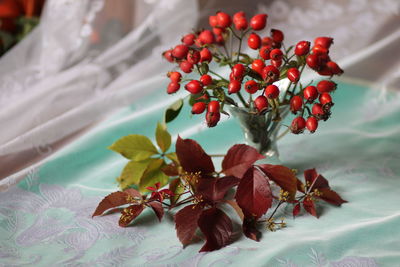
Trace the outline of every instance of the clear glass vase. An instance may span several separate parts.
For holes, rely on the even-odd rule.
[[[279,113],[281,120],[276,120],[275,118],[276,114],[272,112],[268,112],[262,115],[249,113],[246,109],[234,106],[230,106],[229,109],[231,115],[237,119],[243,131],[246,144],[252,146],[257,149],[260,153],[266,156],[270,159],[275,159],[279,162],[279,154],[277,146],[278,133],[282,125],[282,121],[286,116],[289,112],[289,108],[285,107],[281,108]]]

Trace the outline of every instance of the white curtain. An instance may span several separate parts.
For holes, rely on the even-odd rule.
[[[178,43],[182,35],[197,27],[207,27],[208,15],[222,9],[231,14],[243,9],[248,15],[263,12],[269,14],[266,35],[271,27],[284,30],[286,44],[293,44],[300,40],[312,40],[318,36],[332,36],[336,40],[331,54],[345,70],[344,79],[351,79],[355,82],[371,83],[384,90],[389,88],[400,89],[400,2],[396,0],[308,0],[302,1],[288,0],[262,1],[216,0],[212,1],[198,0],[47,0],[40,24],[30,35],[0,59],[0,190],[5,190],[23,178],[30,168],[42,164],[51,158],[52,154],[76,138],[112,112],[139,100],[145,95],[153,93],[161,96],[168,82],[164,74],[172,67],[160,57],[161,52]],[[154,106],[167,104],[172,98],[165,96],[165,102],[154,101]]]

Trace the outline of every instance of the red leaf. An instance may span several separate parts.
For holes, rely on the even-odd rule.
[[[272,195],[269,183],[264,174],[253,167],[251,167],[245,174],[241,180],[238,186],[236,193],[235,198],[238,204],[241,208],[246,217],[253,217],[258,218],[265,214],[267,210],[271,207],[272,203]]]
[[[257,221],[255,218],[244,218],[242,226],[243,233],[244,233],[246,237],[255,241],[259,242],[262,234],[261,233],[256,227]]]
[[[313,188],[309,189],[310,192],[314,190],[315,189],[326,188],[330,188],[329,184],[326,178],[325,178],[321,175],[318,174],[315,169],[309,169],[304,171],[304,175],[306,182]]]
[[[297,190],[297,178],[292,170],[284,166],[280,165],[262,164],[263,165],[258,165],[264,172],[268,177],[269,179],[273,181],[278,185],[284,190],[289,192],[289,200],[294,200]]]
[[[227,245],[230,241],[232,234],[233,227],[230,218],[221,210],[217,208],[213,207],[202,212],[198,220],[198,225],[206,238],[206,242],[199,252],[212,251],[219,249]]]
[[[294,206],[293,211],[293,217],[295,217],[300,213],[301,207],[300,203],[298,203]]]
[[[164,214],[164,210],[161,203],[159,202],[153,201],[148,203],[148,205],[151,207],[158,218],[161,223],[161,221],[162,219]]]
[[[317,217],[318,219],[318,217],[315,206],[314,201],[313,201],[310,199],[305,198],[303,201],[303,206],[306,211],[313,216]]]
[[[162,172],[168,176],[172,177],[177,176],[179,175],[179,171],[178,166],[177,166],[173,163],[169,163],[171,164],[166,165],[161,168]]]
[[[209,174],[215,171],[213,163],[210,156],[206,154],[200,145],[196,141],[189,139],[182,139],[178,136],[176,147],[176,153],[180,163],[182,167],[185,171],[193,173],[197,172],[201,172],[203,174]]]
[[[237,177],[242,178],[245,173],[257,160],[265,158],[265,156],[261,155],[256,149],[250,146],[243,144],[238,144],[231,147],[228,151],[222,162],[222,166],[223,172],[227,175],[232,175]]]
[[[142,199],[142,196],[140,192],[132,188],[127,188],[129,189],[124,190],[124,192],[133,197],[138,199]]]
[[[181,243],[185,246],[189,244],[193,238],[196,230],[198,226],[197,225],[197,221],[203,209],[203,208],[198,205],[193,204],[185,207],[178,211],[175,216],[175,226],[177,233],[177,235]]]
[[[347,201],[341,198],[339,194],[338,194],[334,191],[328,188],[320,188],[322,189],[318,189],[322,194],[319,198],[333,205],[340,206],[344,203],[347,203]]]
[[[114,208],[122,205],[127,204],[132,202],[127,192],[123,192],[119,191],[110,194],[105,197],[99,204],[92,216],[92,217],[101,215],[105,211],[111,208]]]
[[[127,226],[143,211],[144,207],[144,205],[132,205],[122,210],[121,214],[122,214],[119,221],[119,225],[122,227],[126,227]]]
[[[222,200],[229,189],[239,184],[240,180],[239,178],[231,176],[228,176],[220,178],[200,178],[196,189],[198,194],[202,195],[204,200],[210,202],[216,202]]]

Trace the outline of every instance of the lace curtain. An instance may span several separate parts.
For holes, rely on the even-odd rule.
[[[208,15],[222,9],[231,14],[241,9],[250,14],[263,11],[269,14],[268,25],[282,30],[286,33],[285,43],[293,43],[305,39],[312,40],[321,34],[335,37],[334,58],[338,58],[346,72],[343,78],[376,84],[376,88],[385,89],[390,88],[399,89],[400,74],[399,53],[400,41],[400,2],[396,0],[361,0],[341,1],[317,0],[297,1],[293,0],[253,1],[224,0],[214,1],[198,0],[117,0],[47,0],[40,25],[25,39],[0,59],[0,186],[0,190],[6,190],[25,176],[30,169],[49,160],[56,151],[75,139],[117,109],[134,103],[146,95],[154,94],[156,100],[152,108],[174,101],[172,97],[162,97],[167,83],[165,74],[172,66],[161,60],[161,52],[177,43],[183,34],[194,28],[207,26]]]

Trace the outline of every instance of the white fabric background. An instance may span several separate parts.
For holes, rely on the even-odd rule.
[[[400,89],[400,2],[396,0],[357,0],[345,1],[313,0],[297,1],[293,0],[255,1],[224,0],[220,1],[158,0],[79,0],[48,0],[39,26],[25,39],[0,59],[0,190],[5,190],[19,180],[33,167],[41,164],[50,158],[52,154],[109,114],[121,107],[128,105],[157,90],[164,92],[167,82],[165,74],[173,65],[161,60],[161,52],[178,43],[182,35],[194,28],[207,26],[208,16],[218,10],[223,10],[231,14],[243,9],[250,16],[258,12],[266,12],[269,16],[265,36],[271,27],[285,31],[285,44],[292,44],[305,39],[311,40],[320,35],[335,37],[332,53],[333,58],[337,59],[346,72],[344,78],[375,84],[376,88],[385,90],[389,88]],[[127,30],[117,24],[103,30],[101,42],[96,44],[90,42],[93,30],[102,30],[96,23],[106,13],[103,9],[122,9],[131,16]],[[172,102],[172,98],[165,95],[165,102]],[[154,106],[166,104],[155,101]]]

